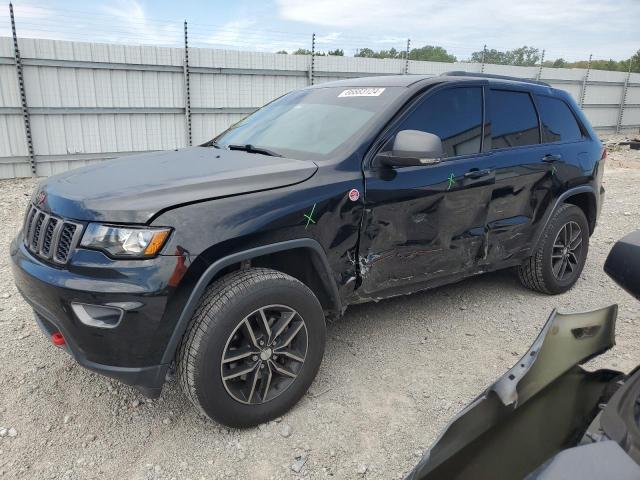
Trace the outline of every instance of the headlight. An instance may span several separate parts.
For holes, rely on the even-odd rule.
[[[101,250],[115,257],[140,258],[146,258],[154,256],[160,251],[169,235],[171,228],[123,227],[119,227],[92,223],[87,226],[79,246]]]

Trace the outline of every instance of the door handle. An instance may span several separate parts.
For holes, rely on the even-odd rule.
[[[542,157],[542,161],[548,163],[556,162],[557,161],[561,161],[562,157],[560,154],[547,154]]]
[[[490,175],[493,171],[490,169],[484,169],[480,170],[476,169],[475,170],[471,170],[465,173],[464,176],[466,178],[476,179]]]

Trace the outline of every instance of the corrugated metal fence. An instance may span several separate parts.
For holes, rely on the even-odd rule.
[[[291,90],[326,81],[371,75],[399,74],[405,72],[406,60],[376,59],[316,55],[312,72],[310,56],[189,48],[189,70],[185,68],[185,49],[148,46],[132,46],[20,38],[19,43],[24,80],[23,84],[31,130],[33,158],[30,153],[12,38],[0,37],[0,178],[30,176],[34,162],[37,175],[49,175],[105,159],[137,152],[178,148],[188,145],[187,115],[190,114],[193,145],[204,142],[265,103]],[[638,129],[640,125],[640,74],[608,71],[509,66],[472,63],[446,63],[409,61],[408,73],[437,75],[454,69],[541,79],[572,94],[581,105],[593,125],[603,131]],[[190,112],[186,108],[186,79],[189,83]]]

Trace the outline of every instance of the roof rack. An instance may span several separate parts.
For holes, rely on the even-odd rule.
[[[545,82],[531,79],[522,78],[509,76],[493,74],[471,72],[465,71],[447,71],[439,75],[442,76],[461,76],[468,77],[487,78],[503,80],[507,80],[540,85],[550,87],[550,84]]]

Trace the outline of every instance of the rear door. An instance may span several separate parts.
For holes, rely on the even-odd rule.
[[[536,223],[552,196],[552,170],[555,174],[553,162],[545,155],[559,153],[552,149],[548,150],[541,143],[541,132],[538,114],[532,95],[527,89],[510,85],[503,87],[492,87],[488,89],[487,112],[490,133],[486,141],[495,169],[495,184],[491,196],[486,227],[486,239],[485,248],[480,263],[492,267],[517,261],[528,254],[531,239]]]
[[[483,150],[483,88],[481,84],[470,86],[449,86],[429,92],[399,120],[388,134],[389,144],[400,130],[418,130],[436,134],[442,139],[446,154],[442,162],[434,165],[398,168],[365,168],[365,212],[361,234],[359,259],[363,292],[369,296],[379,291],[384,296],[405,291],[408,285],[424,282],[437,282],[447,277],[455,277],[474,269],[484,240],[484,229],[495,176],[487,155]]]
[[[570,183],[587,183],[593,173],[593,159],[589,154],[589,150],[585,141],[588,137],[584,129],[578,121],[574,113],[564,99],[550,94],[536,94],[534,96],[541,120],[543,150],[544,160],[550,164],[554,188],[558,189],[557,195]]]

